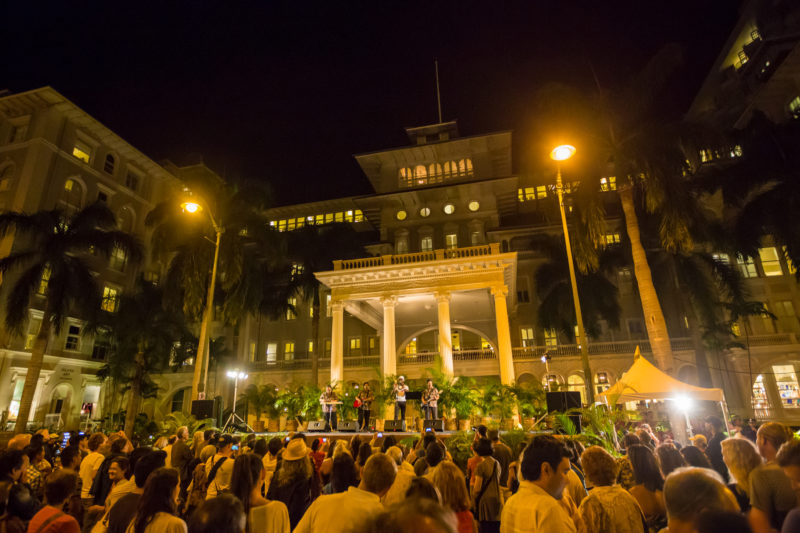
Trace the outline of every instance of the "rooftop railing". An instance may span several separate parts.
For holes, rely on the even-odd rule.
[[[448,249],[441,249],[402,254],[394,254],[355,259],[334,261],[334,270],[350,270],[383,266],[402,265],[452,259],[459,259],[486,256],[500,253],[499,243],[491,243],[485,245]]]

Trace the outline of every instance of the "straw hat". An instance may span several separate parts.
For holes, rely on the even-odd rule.
[[[282,454],[283,460],[292,461],[303,459],[308,456],[308,449],[304,440],[305,439],[292,439],[287,445]]]
[[[707,441],[706,437],[702,434],[699,434],[689,438],[693,445],[698,446],[698,444],[705,446],[707,445]]]

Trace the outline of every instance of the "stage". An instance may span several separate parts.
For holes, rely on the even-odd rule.
[[[315,439],[320,438],[326,439],[330,441],[341,440],[348,440],[357,435],[361,440],[366,442],[370,441],[374,438],[381,441],[389,436],[393,436],[398,442],[405,439],[412,438],[420,438],[422,433],[409,431],[399,432],[344,432],[336,431],[314,432],[303,431],[302,433],[306,436],[306,443],[308,444]],[[259,433],[242,433],[238,434],[244,439],[250,435],[254,435],[258,438],[265,438],[268,440],[273,437],[278,437],[285,438],[288,433],[284,432],[277,433],[261,432]],[[458,432],[454,431],[438,431],[434,433],[439,437],[446,438]]]

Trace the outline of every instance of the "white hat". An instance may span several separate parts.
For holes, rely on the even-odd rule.
[[[398,377],[398,380],[400,380],[404,381],[405,377],[404,379],[404,375],[403,377],[402,375]]]

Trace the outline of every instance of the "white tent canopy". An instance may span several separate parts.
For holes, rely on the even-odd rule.
[[[684,383],[661,371],[643,357],[642,357],[637,346],[633,364],[613,386],[604,392],[598,395],[599,399],[604,400],[608,403],[622,403],[634,401],[649,400],[690,398],[694,400],[702,400],[720,402],[724,402],[724,395],[722,390],[718,388],[705,388]]]

